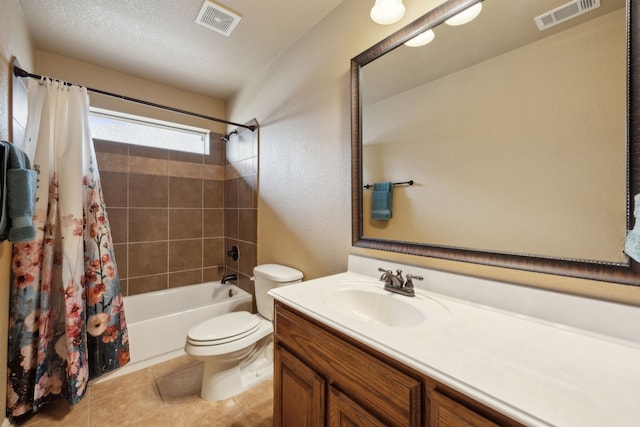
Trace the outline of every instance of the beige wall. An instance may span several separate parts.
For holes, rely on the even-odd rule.
[[[351,223],[349,89],[349,59],[434,6],[437,2],[406,1],[408,15],[399,23],[389,27],[374,25],[368,17],[370,3],[356,0],[345,0],[340,6],[245,86],[228,105],[228,119],[241,120],[254,116],[261,125],[259,174],[260,190],[258,228],[258,263],[277,262],[300,268],[308,279],[345,271],[348,253],[363,254],[385,260],[390,260],[477,276],[636,304],[640,304],[640,288],[492,267],[369,250],[351,247]]]
[[[345,270],[350,246],[350,208],[351,204],[350,177],[349,59],[400,27],[402,23],[384,27],[373,23],[369,18],[370,2],[345,0],[342,4],[269,66],[254,77],[231,102],[227,109],[228,119],[242,121],[255,116],[260,124],[259,145],[258,263],[277,262],[297,268],[309,279]],[[408,12],[402,22],[407,23],[439,2],[406,1]]]
[[[43,75],[79,84],[84,86],[125,96],[219,118],[224,118],[225,110],[225,103],[210,97],[170,87],[141,78],[121,73],[66,57],[43,51],[37,49],[36,56],[35,69],[30,71]],[[176,113],[104,96],[90,93],[91,105],[98,107],[170,121],[178,121],[187,125],[210,129],[214,132],[226,134],[226,126],[221,124]]]
[[[34,60],[33,47],[23,18],[15,0],[0,0],[0,139],[11,140],[11,108],[10,101],[11,71],[10,64],[12,57],[16,57],[19,63],[24,67],[32,68]],[[0,417],[4,417],[6,397],[6,364],[9,299],[9,278],[11,254],[11,246],[10,242],[4,242],[0,247],[0,411]]]

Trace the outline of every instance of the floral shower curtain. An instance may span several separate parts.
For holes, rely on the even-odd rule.
[[[34,220],[36,239],[32,242],[14,244],[12,264],[8,363],[7,415],[13,417],[32,412],[51,400],[62,397],[74,404],[84,397],[88,381],[129,362],[128,335],[109,224],[107,219],[89,124],[89,102],[86,89],[50,80],[29,79],[29,111],[25,142],[17,146],[26,153],[38,174]]]

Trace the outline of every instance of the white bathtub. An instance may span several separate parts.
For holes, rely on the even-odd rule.
[[[166,290],[124,297],[124,307],[128,328],[131,360],[128,364],[112,373],[100,377],[97,381],[114,378],[184,354],[184,348],[187,332],[193,326],[205,320],[218,315],[234,311],[252,311],[252,295],[235,286],[218,282],[192,285]]]

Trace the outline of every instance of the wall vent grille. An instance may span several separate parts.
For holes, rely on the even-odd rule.
[[[551,11],[545,13],[533,19],[534,20],[539,30],[541,31],[578,16],[596,8],[600,7],[600,0],[574,0]]]
[[[195,21],[198,24],[228,37],[239,22],[241,18],[240,16],[213,2],[209,1],[205,1]]]

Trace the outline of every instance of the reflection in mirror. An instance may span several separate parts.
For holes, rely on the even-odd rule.
[[[465,26],[436,25],[477,1],[451,0],[352,60],[354,151],[354,245],[623,283],[638,284],[638,278],[623,250],[629,219],[629,192],[636,188],[635,176],[629,176],[627,148],[634,146],[635,134],[628,135],[627,110],[627,8],[624,0],[601,0],[601,6],[541,31],[533,19],[568,2],[564,0],[513,1],[509,0],[484,0],[481,14]],[[412,180],[414,186],[393,188],[393,219],[386,221],[371,219],[371,190],[363,189],[364,184]],[[429,44],[413,48],[401,44],[432,27],[435,38]],[[638,103],[629,98],[631,110]]]

